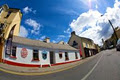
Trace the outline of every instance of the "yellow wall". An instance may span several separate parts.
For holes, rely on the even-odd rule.
[[[0,15],[0,23],[2,23],[6,24],[6,28],[4,30],[4,35],[3,40],[8,40],[7,39],[11,30],[14,25],[16,25],[14,31],[13,35],[17,35],[16,36],[19,34],[20,26],[21,19],[22,15],[20,11],[21,10],[15,9],[7,9],[5,12],[4,9]],[[2,56],[4,48],[5,42],[4,41],[1,43],[0,41],[0,63],[2,60]],[[5,18],[9,10],[13,11],[8,18]]]
[[[95,46],[93,42],[86,39],[82,39],[82,43],[84,48],[87,47],[85,48],[95,49]]]

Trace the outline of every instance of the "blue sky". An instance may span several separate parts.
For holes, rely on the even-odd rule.
[[[42,40],[46,37],[50,37],[51,42],[58,42],[61,40],[65,41],[66,42],[68,41],[70,36],[70,32],[74,30],[79,36],[87,37],[92,39],[98,44],[102,43],[100,41],[101,38],[105,38],[104,37],[102,34],[98,34],[103,36],[100,38],[94,39],[94,38],[96,35],[93,37],[88,36],[90,35],[85,36],[87,35],[84,36],[85,32],[92,28],[93,28],[94,25],[90,24],[82,25],[80,24],[86,24],[83,22],[86,22],[86,18],[88,20],[85,15],[83,14],[86,13],[87,13],[89,16],[86,16],[90,18],[92,17],[89,17],[93,14],[93,20],[95,18],[96,20],[96,15],[95,17],[94,14],[99,14],[97,15],[103,14],[107,14],[108,7],[113,8],[114,8],[115,3],[118,3],[119,1],[115,2],[115,0],[111,0],[107,1],[103,0],[1,0],[0,3],[0,5],[7,4],[8,4],[9,7],[14,8],[19,8],[23,14],[21,25],[22,28],[21,29],[20,33],[21,36],[29,38],[38,40]],[[101,23],[100,22],[101,21],[95,21],[97,25],[101,24],[107,24],[105,25],[108,26],[110,25],[106,23]],[[98,30],[97,33],[102,33],[102,28]],[[86,23],[93,23],[95,22],[91,20]],[[109,33],[105,36],[109,37],[111,33]],[[82,21],[79,21],[79,19],[80,19]],[[97,41],[98,39],[99,39],[99,41]],[[84,18],[82,19],[79,18]],[[100,27],[96,27],[98,28]],[[24,35],[23,33],[24,31]],[[98,20],[98,17],[97,18]]]

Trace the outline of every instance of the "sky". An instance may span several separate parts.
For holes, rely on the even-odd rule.
[[[0,0],[0,6],[4,5],[2,4],[6,4],[11,8],[16,8],[20,9],[23,14],[20,28],[20,32],[19,36],[42,41],[44,38],[49,37],[51,42],[56,43],[57,43],[62,40],[63,41],[64,41],[67,43],[70,37],[72,31],[75,31],[77,35],[88,38],[92,39],[95,43],[101,45],[102,43],[102,39],[101,41],[102,37],[104,40],[109,38],[113,32],[113,31],[108,21],[108,19],[111,20],[112,23],[114,27],[120,26],[120,17],[120,1],[118,0]]]

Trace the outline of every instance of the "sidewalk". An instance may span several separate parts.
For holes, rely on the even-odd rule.
[[[66,70],[81,64],[85,62],[90,60],[91,59],[92,59],[96,56],[98,55],[99,54],[92,56],[85,59],[83,59],[79,61],[71,63],[59,65],[48,67],[41,68],[35,67],[30,68],[32,67],[22,67],[10,65],[4,63],[0,63],[0,68],[3,69],[10,71],[22,73],[42,73],[55,71],[59,70],[59,71],[63,69]]]

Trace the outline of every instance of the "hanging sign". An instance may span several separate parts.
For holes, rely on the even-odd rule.
[[[22,58],[26,58],[28,54],[28,52],[26,48],[22,48],[21,52],[21,56]]]

